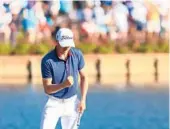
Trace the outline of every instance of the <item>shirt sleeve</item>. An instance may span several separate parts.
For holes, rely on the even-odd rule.
[[[79,49],[79,58],[78,69],[79,71],[84,67],[85,63],[83,55],[81,51]]]
[[[42,78],[51,78],[52,76],[52,75],[49,63],[45,60],[42,60],[41,63],[41,70]]]

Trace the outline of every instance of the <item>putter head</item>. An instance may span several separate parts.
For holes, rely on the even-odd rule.
[[[83,113],[79,113],[78,115],[77,122],[77,126],[80,126],[80,121],[82,114]]]
[[[80,125],[80,120],[82,115],[83,114],[79,112],[77,115],[77,117],[74,122],[71,128],[72,129],[74,129],[75,126],[77,126],[77,129],[78,129]]]

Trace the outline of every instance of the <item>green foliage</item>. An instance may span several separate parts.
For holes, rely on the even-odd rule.
[[[115,47],[116,52],[119,53],[123,54],[126,53],[130,52],[130,50],[127,45],[121,45],[117,44]]]
[[[95,53],[107,54],[115,52],[120,53],[130,53],[134,52],[143,53],[168,53],[169,51],[169,45],[167,41],[161,41],[157,44],[154,44],[144,43],[137,45],[134,47],[133,48],[133,43],[127,44],[118,44],[114,45],[113,43],[102,44],[98,45],[94,43],[79,43],[76,47],[80,49],[81,49],[84,54]],[[7,55],[11,54],[24,55],[32,54],[41,55],[45,54],[49,51],[55,47],[49,43],[51,42],[49,41],[42,41],[41,43],[37,43],[33,44],[32,43],[28,43],[27,40],[22,39],[21,38],[15,47],[13,47],[8,43],[0,43],[0,55]]]
[[[107,54],[115,52],[114,51],[114,45],[110,43],[110,44],[99,45],[96,49],[95,52],[103,54]]]
[[[154,53],[152,52],[159,53],[168,53],[169,51],[169,44],[168,43],[154,44],[149,44],[143,43],[145,44],[142,44],[137,48],[135,52],[148,53],[152,53],[150,52]]]
[[[30,43],[18,43],[15,47],[13,51],[14,54],[23,55],[29,54],[29,52],[31,45]]]
[[[154,52],[154,45],[150,44],[148,44],[144,43],[140,45],[136,50],[136,52],[145,53]]]
[[[36,54],[43,55],[47,53],[50,49],[51,47],[45,43],[39,43],[31,45],[30,50],[29,48],[29,53],[32,54]]]
[[[167,43],[162,43],[158,45],[157,46],[159,51],[157,52],[169,53],[169,44]]]
[[[80,49],[84,54],[91,53],[92,53],[96,50],[97,46],[96,44],[90,43],[79,43],[76,47]]]
[[[9,43],[0,43],[0,55],[6,55],[10,54],[12,49]]]

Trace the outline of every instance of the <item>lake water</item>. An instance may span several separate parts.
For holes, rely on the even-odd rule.
[[[169,98],[168,96],[169,92],[168,88],[158,89],[138,88],[123,88],[119,89],[109,88],[104,88],[104,84],[103,86],[95,86],[89,89],[88,97],[87,102],[87,109],[83,117],[81,122],[80,129],[168,129],[169,125],[168,113],[168,102]],[[0,87],[0,129],[39,129],[40,118],[43,107],[47,99],[42,89],[35,90],[32,85],[26,85],[21,88],[4,88]],[[60,129],[60,125],[57,125],[58,129]]]

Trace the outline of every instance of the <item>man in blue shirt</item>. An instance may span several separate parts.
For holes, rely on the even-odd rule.
[[[74,47],[73,34],[71,30],[66,28],[63,28],[59,29],[55,37],[56,46],[54,50],[51,51],[43,57],[41,64],[41,67],[42,79],[45,93],[49,96],[48,100],[45,106],[42,118],[41,127],[41,129],[55,129],[55,127],[59,119],[61,118],[61,121],[62,129],[76,129],[78,128],[77,123],[79,121],[79,117],[83,112],[86,108],[86,98],[88,87],[87,78],[85,74],[85,64],[82,52]],[[78,100],[77,95],[77,88],[79,87],[78,80],[78,73],[80,76],[80,86],[81,96],[80,101]]]

